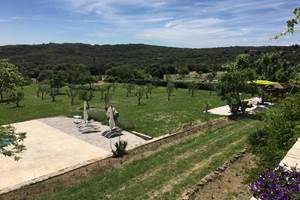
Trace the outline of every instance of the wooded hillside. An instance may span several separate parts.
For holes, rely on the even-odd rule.
[[[110,45],[93,45],[76,43],[76,44],[67,43],[63,44],[59,44],[49,43],[51,44],[29,45],[16,45],[0,46],[0,59],[9,59],[10,62],[18,66],[23,75],[30,77],[37,77],[40,71],[54,69],[57,64],[84,64],[88,66],[92,74],[103,74],[105,70],[112,66],[125,65],[132,67],[145,67],[151,65],[162,65],[166,66],[171,65],[176,67],[187,66],[190,70],[207,71],[220,68],[221,65],[231,60],[241,53],[248,53],[255,57],[259,55],[263,52],[280,51],[291,64],[300,63],[300,49],[298,45],[287,47],[270,46],[262,47],[233,47],[196,49],[163,47],[140,44]]]

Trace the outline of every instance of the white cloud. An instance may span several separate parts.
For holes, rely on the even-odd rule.
[[[291,6],[288,1],[280,0],[232,0],[191,2],[184,4],[184,1],[172,0],[55,0],[64,3],[66,8],[72,12],[78,12],[85,15],[97,18],[101,22],[109,26],[109,31],[105,30],[105,27],[99,27],[99,31],[89,34],[95,36],[99,36],[100,39],[104,37],[111,37],[111,32],[115,32],[114,37],[122,37],[122,35],[131,36],[128,40],[137,41],[147,41],[164,44],[176,44],[182,46],[214,46],[245,44],[247,45],[258,44],[268,43],[268,38],[280,31],[284,28],[286,19],[291,15]],[[88,20],[87,18],[86,22],[99,22],[96,20]]]

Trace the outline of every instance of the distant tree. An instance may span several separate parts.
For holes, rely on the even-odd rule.
[[[153,83],[148,83],[147,85],[146,83],[145,93],[147,100],[149,97],[150,94],[151,96],[154,86],[151,84]]]
[[[4,99],[4,93],[10,90],[14,90],[17,86],[19,86],[23,85],[23,78],[16,67],[12,64],[10,63],[6,60],[0,60],[0,101],[2,102]]]
[[[129,97],[132,93],[135,88],[135,85],[133,83],[130,83],[126,84],[126,92],[127,90],[126,96]]]
[[[206,80],[207,80],[209,84],[208,88],[209,86],[209,93],[211,96],[212,92],[213,88],[214,90],[212,83],[212,82],[214,79],[216,75],[213,73],[208,73],[206,76]]]
[[[53,72],[52,70],[41,70],[39,73],[38,78],[37,76],[37,81],[41,82],[46,80],[50,80],[52,76]]]
[[[170,100],[170,98],[174,91],[175,87],[174,83],[169,82],[167,85],[166,89],[168,100],[169,102]]]
[[[87,67],[87,66],[80,64],[70,64],[65,66],[66,70],[67,82],[70,84],[79,84],[90,83],[88,82],[93,80],[89,80],[89,77],[91,77],[91,75]]]
[[[240,54],[236,56],[233,62],[230,62],[223,65],[223,68],[227,70],[240,70],[250,68],[252,64],[252,60],[250,59],[250,55],[246,54]]]
[[[288,82],[289,79],[292,78],[295,72],[295,67],[292,66],[284,59],[282,57],[279,53],[264,53],[255,63],[256,69],[258,74],[260,75],[262,79],[266,79],[272,81],[284,82]]]
[[[101,86],[97,89],[100,91],[101,100],[103,100],[104,99],[104,95],[107,90],[107,87],[103,86]]]
[[[113,84],[108,84],[104,87],[106,87],[106,91],[109,95],[111,93],[112,85]]]
[[[137,89],[136,93],[138,93],[136,95],[138,99],[138,105],[141,105],[141,101],[143,97],[145,94],[145,88],[143,86],[139,86]]]
[[[295,31],[295,25],[299,23],[298,22],[300,19],[300,7],[296,8],[295,8],[293,12],[294,16],[292,19],[290,19],[286,22],[287,26],[287,30],[278,34],[274,37],[274,39],[278,39],[283,36],[285,36],[289,34],[293,34]]]
[[[22,143],[22,142],[26,137],[26,133],[22,132],[23,133],[16,133],[15,129],[13,126],[7,125],[9,126],[0,126],[0,154],[4,155],[5,156],[12,157],[16,160],[18,160],[21,158],[17,155],[20,153],[25,150],[25,146]]]
[[[188,87],[189,93],[190,93],[193,98],[195,93],[195,92],[198,88],[198,86],[196,82],[192,82],[190,83],[189,83]]]
[[[79,93],[78,90],[74,85],[70,84],[70,86],[69,84],[66,90],[66,93],[69,98],[71,98],[71,105],[74,105],[74,101],[76,97],[77,97]]]
[[[115,92],[115,91],[118,86],[119,85],[115,82],[113,82],[112,85],[112,91]]]
[[[115,66],[107,70],[106,73],[107,76],[112,77],[119,80],[126,82],[130,80],[135,79],[135,74],[134,70],[130,67],[126,65],[122,66]]]
[[[87,103],[87,108],[90,108],[90,103],[89,103],[92,99],[94,96],[93,92],[91,90],[81,89],[79,92],[79,99],[83,101],[86,101]]]
[[[38,84],[38,87],[37,92],[39,95],[37,96],[41,96],[42,101],[44,99],[44,95],[49,91],[49,86],[46,84]]]
[[[105,92],[104,94],[104,98],[105,110],[107,110],[109,106],[111,97],[109,92]]]
[[[89,84],[89,89],[90,91],[93,87],[93,85],[96,81],[96,77],[95,77],[91,75],[90,75],[86,77],[85,82]]]
[[[168,74],[174,74],[178,73],[177,68],[173,65],[169,65],[165,67],[165,73]]]
[[[178,70],[178,72],[181,78],[185,77],[183,76],[189,73],[189,70],[187,66],[181,66]]]
[[[146,68],[146,73],[148,73],[153,77],[160,78],[158,79],[163,79],[165,72],[166,74],[165,68],[159,65],[151,65]]]
[[[54,88],[53,87],[49,88],[49,89],[48,93],[52,100],[52,102],[55,102],[56,101],[56,97],[59,93],[59,89],[58,88]]]
[[[65,83],[64,78],[65,80],[65,75],[63,73],[59,71],[60,72],[54,73],[53,73],[51,78],[50,80],[50,84],[51,88],[55,88],[59,90],[59,88],[63,87]]]
[[[20,107],[20,103],[24,98],[24,92],[23,92],[20,90],[15,90],[17,91],[12,91],[9,96],[10,101],[14,102],[16,106],[16,107]]]

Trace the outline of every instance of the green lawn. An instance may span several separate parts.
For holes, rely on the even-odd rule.
[[[140,160],[136,160],[126,163],[121,167],[103,171],[98,175],[76,186],[69,188],[64,188],[59,186],[57,191],[41,198],[40,200],[74,200],[114,199],[117,200],[128,199],[132,200],[139,199],[178,199],[184,190],[198,182],[200,179],[221,165],[236,153],[245,147],[247,136],[254,131],[260,126],[260,122],[252,120],[243,120],[230,125],[223,127],[211,132],[206,132],[197,136],[186,138],[165,148],[158,150],[154,153],[145,157]]]
[[[129,119],[135,124],[135,130],[152,136],[158,136],[170,132],[179,127],[184,123],[188,123],[196,121],[204,121],[208,119],[216,118],[216,116],[207,116],[203,113],[205,102],[207,102],[213,107],[220,106],[224,104],[219,97],[214,94],[210,95],[208,91],[197,91],[194,98],[189,95],[187,90],[181,89],[176,90],[169,103],[167,99],[166,89],[162,87],[154,88],[152,96],[148,99],[143,99],[142,101],[144,105],[138,106],[137,103],[137,96],[126,97],[126,90],[120,85],[113,94],[111,102],[117,109],[122,117]],[[71,106],[69,98],[65,95],[57,96],[57,102],[53,103],[48,95],[43,101],[38,97],[36,95],[36,86],[32,85],[24,88],[25,95],[25,99],[21,104],[24,106],[20,108],[14,108],[13,104],[9,104],[4,103],[0,104],[0,124],[7,124],[37,118],[61,115],[72,116],[79,113],[83,103],[77,100],[75,105]],[[104,110],[104,105],[100,98],[100,93],[98,92],[90,104],[95,109]]]

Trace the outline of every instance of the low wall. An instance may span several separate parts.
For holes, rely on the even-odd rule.
[[[148,151],[152,151],[156,150],[163,145],[179,139],[189,135],[195,134],[207,128],[216,128],[227,124],[234,123],[234,121],[232,121],[227,118],[220,118],[195,126],[187,126],[182,130],[176,133],[166,135],[149,140],[146,144],[135,148],[128,151],[128,155],[122,158],[116,158],[110,157],[91,160],[73,167],[67,168],[56,173],[47,175],[7,190],[0,193],[0,200],[26,200],[33,199],[41,195],[51,192],[55,191],[59,186],[71,186],[77,184],[87,177],[91,177],[97,175],[106,169],[118,166],[127,161],[131,159],[135,156],[143,153]]]
[[[194,199],[196,193],[198,193],[201,189],[203,187],[211,182],[215,180],[219,177],[222,176],[223,172],[232,164],[236,161],[243,157],[247,150],[248,149],[243,149],[243,150],[233,156],[232,157],[232,158],[227,161],[221,166],[216,169],[209,174],[202,178],[198,183],[184,191],[182,195],[181,200],[190,200]]]

